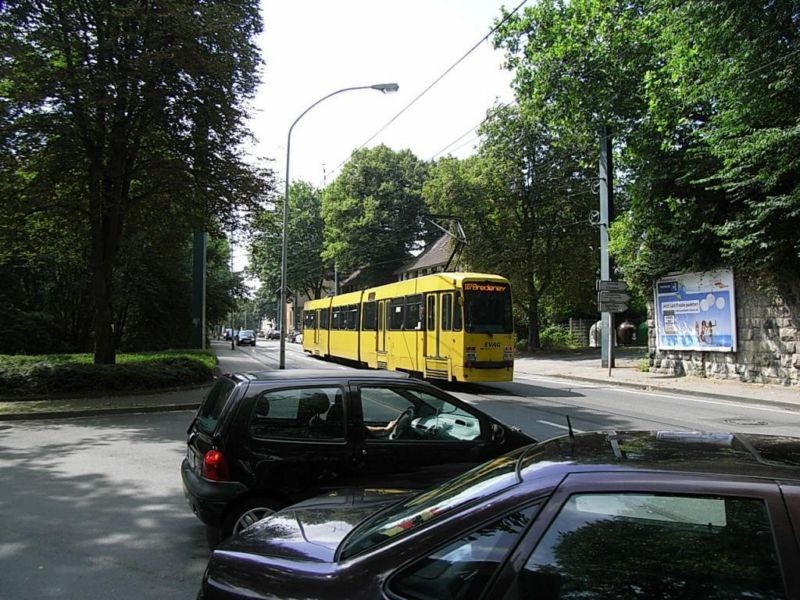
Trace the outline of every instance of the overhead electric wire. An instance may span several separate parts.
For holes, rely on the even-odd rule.
[[[457,66],[479,47],[524,5],[529,0],[522,0],[519,4],[451,66],[447,69],[387,122],[377,131],[358,147],[357,150],[364,148],[370,142],[384,131],[395,121],[445,77]],[[345,159],[333,170],[338,171],[349,159]]]

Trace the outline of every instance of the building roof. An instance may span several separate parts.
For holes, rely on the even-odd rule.
[[[398,269],[395,273],[399,274],[411,271],[445,265],[449,259],[452,251],[452,241],[450,233],[445,233],[432,244],[431,244],[418,256],[413,260]]]

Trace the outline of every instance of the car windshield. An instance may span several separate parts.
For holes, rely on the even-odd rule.
[[[248,336],[252,337],[254,334],[252,333],[254,332],[249,330],[245,330],[240,332],[240,336]]]
[[[465,282],[464,287],[464,310],[465,330],[469,333],[513,333],[512,305],[509,285],[501,282],[485,282]]]
[[[465,504],[511,487],[519,482],[516,466],[521,451],[515,451],[487,462],[449,481],[430,489],[384,511],[378,513],[364,522],[350,533],[342,542],[339,552],[339,560],[347,559],[381,543],[413,530],[426,523]]]

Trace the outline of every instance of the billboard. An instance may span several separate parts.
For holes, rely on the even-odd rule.
[[[654,287],[654,295],[656,315],[656,343],[658,350],[686,350],[736,352],[735,302],[733,272],[729,269],[713,271],[694,273],[685,273],[666,277],[657,281]]]

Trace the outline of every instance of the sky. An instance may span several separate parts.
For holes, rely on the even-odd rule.
[[[472,153],[478,138],[473,130],[496,102],[512,102],[511,73],[502,68],[504,56],[487,39],[382,132],[370,139],[483,38],[501,15],[501,6],[512,10],[520,0],[262,0],[263,33],[257,38],[263,57],[262,83],[252,104],[250,127],[257,141],[249,151],[253,159],[266,162],[276,173],[282,191],[285,179],[287,134],[291,125],[312,103],[341,88],[393,82],[399,84],[399,92],[386,94],[371,90],[348,91],[329,98],[307,113],[292,130],[289,176],[292,181],[302,179],[319,188],[332,181],[355,148],[384,144],[395,150],[409,149],[423,161],[449,154],[462,158]]]

